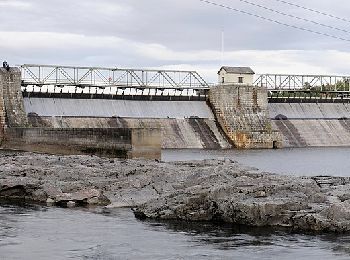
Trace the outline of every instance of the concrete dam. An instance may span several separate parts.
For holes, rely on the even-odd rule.
[[[283,135],[283,147],[297,147],[350,146],[350,103],[269,103],[269,111],[274,129],[278,130]]]
[[[217,127],[213,113],[205,101],[155,101],[121,100],[85,99],[36,98],[30,98],[26,97],[24,100],[24,105],[30,124],[36,127],[69,128],[147,128],[151,127],[160,128],[163,137],[161,145],[163,149],[175,148],[186,149],[186,148],[215,149],[230,148],[230,145],[224,136]]]
[[[46,98],[26,98],[23,102],[30,124],[36,127],[69,128],[127,128],[160,127],[162,132],[162,149],[227,149],[232,147],[224,133],[219,129],[213,113],[205,101],[141,101],[119,100],[81,100]],[[350,146],[350,103],[268,103],[268,109],[273,129],[282,135],[282,147],[311,147],[334,146]]]
[[[106,94],[97,92],[93,94],[79,93],[53,93],[48,91],[28,92],[20,70],[12,67],[10,71],[0,69],[1,148],[64,154],[96,153],[109,156],[133,158],[160,158],[160,149],[229,149],[233,148],[246,149],[296,147],[350,146],[350,103],[340,103],[296,102],[290,103],[285,100],[269,103],[268,91],[265,87],[243,84],[220,84],[216,86],[205,88],[202,81],[200,88],[190,87],[197,91],[197,95],[169,96],[151,95],[151,90],[145,95],[126,96],[118,94]],[[168,82],[173,83],[168,77],[170,72],[157,72],[163,75]],[[194,78],[201,80],[196,74],[189,74]]]

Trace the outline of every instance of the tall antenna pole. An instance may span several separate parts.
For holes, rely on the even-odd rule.
[[[221,36],[221,66],[224,66],[224,60],[225,44],[225,34],[224,29],[222,29]]]

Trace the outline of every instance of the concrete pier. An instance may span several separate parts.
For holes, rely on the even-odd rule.
[[[21,71],[17,68],[10,68],[9,72],[5,68],[0,68],[0,140],[3,139],[4,133],[5,128],[10,127],[25,127],[28,123],[26,114],[24,108],[24,104],[21,89]]]
[[[211,89],[209,93],[209,100],[217,120],[231,142],[238,148],[276,148],[281,147],[281,137],[278,131],[273,131],[267,105],[267,89],[257,87],[240,85],[219,85]]]

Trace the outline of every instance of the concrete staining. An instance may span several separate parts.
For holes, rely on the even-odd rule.
[[[161,134],[159,128],[137,128],[129,129],[121,128],[117,129],[93,128],[89,128],[79,127],[78,129],[70,128],[51,128],[44,124],[40,125],[40,117],[35,123],[37,127],[29,126],[27,114],[24,108],[24,104],[21,89],[21,71],[17,68],[12,68],[8,70],[0,69],[0,148],[21,150],[35,152],[42,152],[60,154],[97,154],[115,157],[141,158],[160,159],[161,151],[161,143],[160,145]]]
[[[27,125],[27,119],[23,104],[23,99],[21,91],[21,71],[17,68],[10,68],[9,72],[5,68],[0,68],[0,127],[3,131],[5,127],[23,127]]]
[[[197,162],[175,163],[136,160],[117,160],[105,159],[92,156],[60,156],[25,153],[1,153],[0,158],[0,199],[13,199],[46,203],[59,206],[90,205],[109,205],[106,207],[133,207],[136,216],[140,218],[175,219],[190,221],[219,221],[252,226],[260,226],[281,227],[299,231],[342,232],[350,232],[350,177],[304,177],[282,176],[260,172],[255,169],[244,167],[231,160],[209,160]]]
[[[331,119],[350,118],[350,103],[270,103],[268,106],[269,112],[272,119],[276,118],[279,115],[283,115],[289,119]]]
[[[24,105],[27,113],[35,113],[40,116],[56,116],[79,117],[111,117],[134,118],[175,118],[179,119],[192,117],[207,118],[213,119],[214,117],[210,109],[205,102],[197,101],[172,101],[168,102],[164,101],[145,101],[123,100],[80,99],[66,99],[44,98],[24,98]]]
[[[350,104],[332,103],[269,103],[269,110],[273,128],[278,130],[283,135],[283,147],[311,147],[334,146],[350,146]]]
[[[109,118],[94,118],[86,117],[82,118],[78,117],[41,117],[31,114],[29,117],[29,122],[35,127],[46,126],[44,127],[63,128],[155,128],[161,128],[162,137],[162,148],[180,149],[184,149],[188,148],[193,149],[203,149],[201,148],[211,149],[230,148],[231,146],[220,132],[214,120],[210,119],[197,118],[177,119],[153,119],[131,118],[121,118],[117,117]]]
[[[74,128],[161,128],[162,136],[162,148],[165,149],[219,149],[232,148],[220,131],[216,124],[213,114],[205,102],[195,101],[135,101],[113,100],[75,100],[57,99],[25,98],[25,106],[26,110],[29,115],[29,121],[33,127]],[[97,106],[97,108],[91,106]]]
[[[269,117],[267,98],[267,90],[263,88],[250,86],[228,85],[219,85],[210,89],[209,94],[209,100],[218,122],[228,138],[237,148],[275,148],[280,147],[281,141],[281,137],[278,132],[273,130],[271,127],[271,121]]]
[[[332,103],[273,103],[267,104],[267,94],[265,90],[244,86],[239,87],[231,86],[219,86],[210,90],[210,101],[215,113],[215,117],[206,102],[200,101],[153,101],[74,99],[44,98],[24,98],[25,110],[29,115],[29,122],[35,127],[64,128],[131,128],[160,127],[162,134],[162,149],[177,148],[182,149],[191,148],[220,149],[231,148],[230,139],[237,148],[271,148],[275,145],[285,147],[350,146],[350,104]]]

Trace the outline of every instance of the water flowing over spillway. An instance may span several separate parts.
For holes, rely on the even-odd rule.
[[[346,103],[270,103],[269,106],[270,116],[272,120],[274,128],[280,131],[284,139],[283,146],[286,147],[312,147],[341,146],[350,146],[350,104]]]
[[[214,119],[214,116],[205,102],[195,101],[148,101],[126,100],[80,99],[46,98],[24,98],[25,109],[27,113],[36,113],[37,115],[47,117],[52,116],[75,117],[101,117],[144,118],[173,118],[180,119],[194,117]]]

